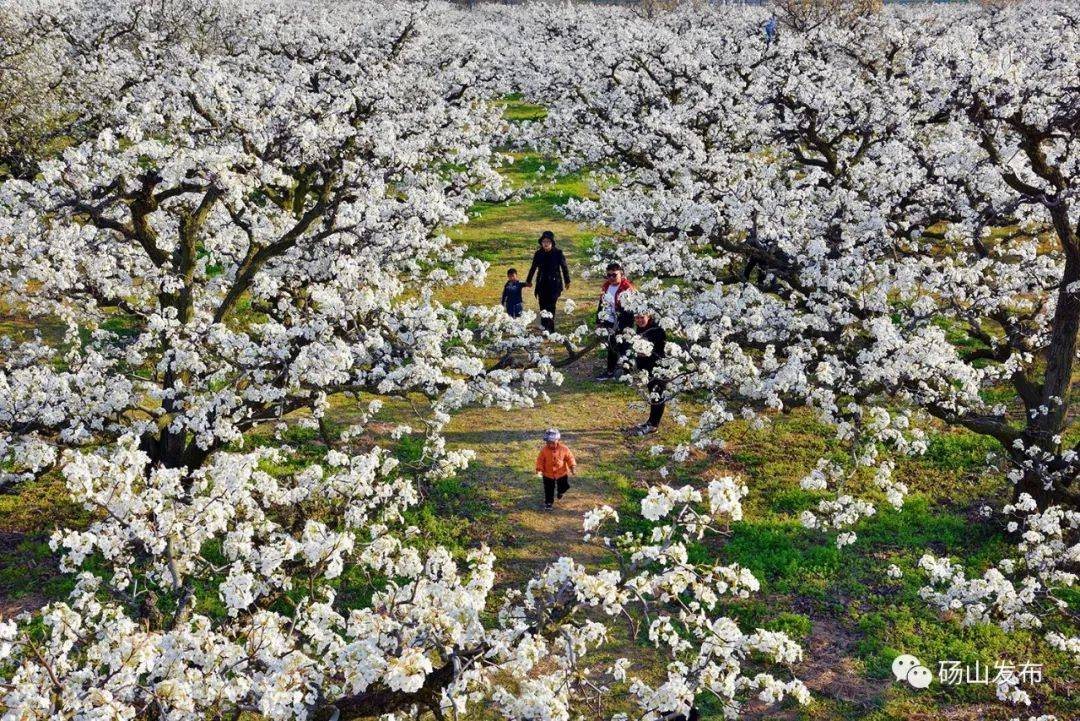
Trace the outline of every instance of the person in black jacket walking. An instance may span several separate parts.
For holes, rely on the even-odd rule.
[[[570,288],[570,276],[565,256],[555,243],[554,234],[549,230],[543,232],[539,240],[540,246],[534,255],[526,281],[526,287],[532,286],[534,275],[536,276],[535,291],[541,312],[541,325],[547,331],[554,332],[555,328],[554,316],[557,302],[563,290]],[[544,317],[544,310],[550,315]]]
[[[636,353],[635,367],[639,371],[645,371],[648,377],[647,386],[650,402],[650,414],[646,422],[634,428],[631,432],[636,435],[644,435],[655,433],[664,414],[666,402],[664,396],[666,389],[666,381],[658,377],[655,372],[656,365],[666,354],[666,332],[648,314],[637,314],[634,319],[637,333],[640,339],[648,342],[648,350],[638,349]]]

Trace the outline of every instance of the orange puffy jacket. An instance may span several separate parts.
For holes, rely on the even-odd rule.
[[[549,478],[557,478],[568,475],[572,468],[576,466],[576,460],[568,447],[560,442],[553,448],[549,447],[545,442],[536,460],[536,471]]]

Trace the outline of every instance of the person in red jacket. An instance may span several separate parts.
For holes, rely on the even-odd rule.
[[[568,447],[560,442],[561,435],[559,429],[551,428],[544,432],[544,444],[536,460],[536,471],[543,479],[545,499],[544,508],[550,511],[556,498],[561,499],[569,488],[568,476],[576,474],[577,465],[573,454]]]
[[[606,279],[602,286],[598,309],[598,327],[607,329],[607,369],[595,379],[601,381],[616,379],[621,374],[618,364],[627,351],[627,343],[622,337],[622,330],[633,325],[633,314],[622,307],[622,293],[635,288],[626,277],[622,266],[616,262],[611,262],[607,267]]]

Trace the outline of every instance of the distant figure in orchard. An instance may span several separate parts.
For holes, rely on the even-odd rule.
[[[764,34],[765,32],[767,46],[776,41],[778,33],[778,23],[775,15],[770,17],[764,26]]]
[[[544,510],[552,510],[555,499],[561,499],[569,488],[569,475],[576,475],[577,467],[575,457],[568,447],[561,442],[561,432],[555,428],[550,428],[544,432],[544,444],[536,460],[536,471],[543,478],[544,494]]]
[[[621,370],[618,364],[626,352],[626,343],[622,336],[622,330],[633,325],[633,314],[622,307],[622,295],[625,291],[633,289],[633,284],[626,278],[622,265],[613,261],[607,267],[606,278],[602,286],[597,309],[599,326],[607,330],[607,361],[606,370],[597,376],[596,380],[605,381],[617,378]]]
[[[655,369],[659,361],[665,356],[666,346],[666,333],[649,314],[637,314],[634,318],[637,335],[634,343],[636,356],[635,364],[637,371],[645,371],[647,375],[647,387],[650,403],[650,412],[647,421],[631,430],[634,435],[646,435],[656,432],[665,410],[665,401],[666,381],[656,375]]]
[[[570,275],[564,253],[556,246],[553,231],[547,230],[540,235],[539,246],[535,253],[526,281],[526,287],[532,287],[534,275],[536,276],[535,291],[541,312],[541,326],[549,332],[555,332],[555,320],[554,316],[557,302],[563,290],[570,288]]]
[[[504,286],[501,299],[501,303],[510,317],[517,318],[521,316],[523,308],[523,304],[522,289],[527,287],[525,283],[521,282],[518,277],[518,272],[516,268],[510,268],[507,272],[508,279]]]

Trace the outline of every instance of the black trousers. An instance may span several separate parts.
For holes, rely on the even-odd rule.
[[[619,361],[627,351],[627,344],[622,338],[617,324],[609,321],[602,321],[601,325],[608,330],[607,343],[606,369],[609,375],[615,373]]]
[[[555,332],[555,319],[554,317],[557,303],[561,293],[543,292],[537,295],[541,312],[546,311],[550,313],[550,317],[541,317],[541,326],[546,330],[550,332]]]
[[[648,420],[648,424],[654,427],[658,427],[664,414],[666,403],[664,396],[666,389],[666,382],[662,380],[655,379],[648,381],[648,389],[650,397],[650,412]]]
[[[566,492],[569,488],[568,476],[565,475],[558,478],[543,477],[545,500],[545,504],[550,505],[554,503],[556,491],[556,487],[560,496]]]
[[[601,325],[609,331],[607,339],[607,372],[611,374],[615,373],[620,360],[626,355],[629,349],[629,343],[624,339],[621,331],[633,322],[633,316],[628,314],[621,314],[616,322],[602,321]]]

